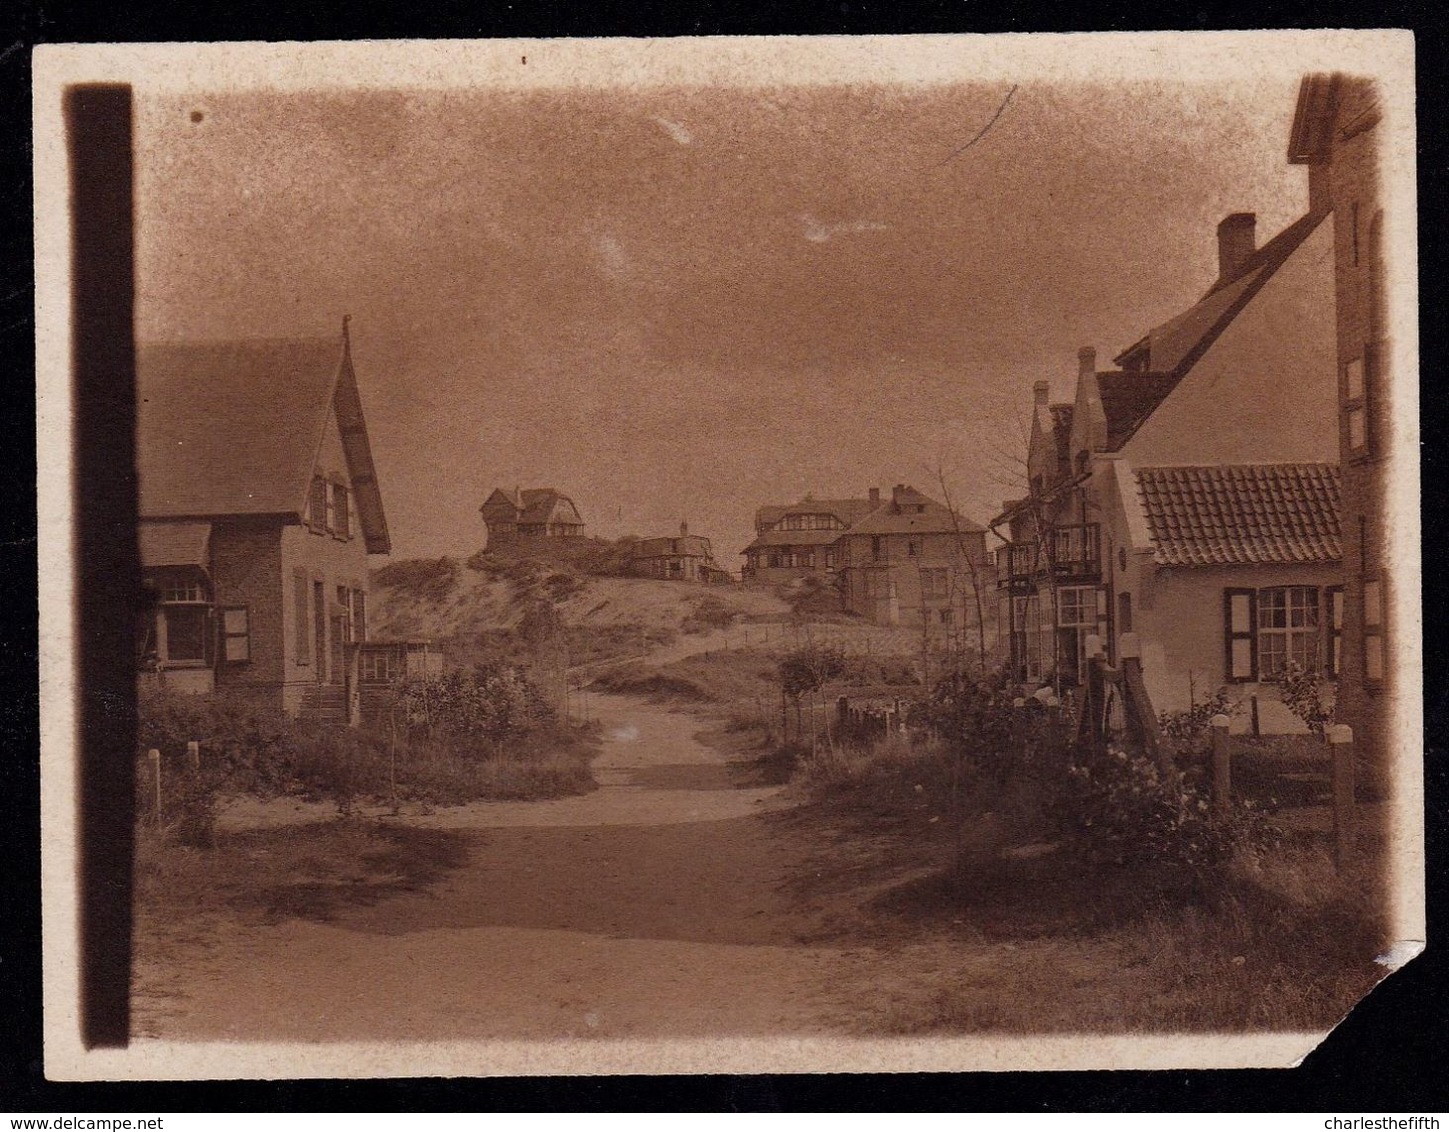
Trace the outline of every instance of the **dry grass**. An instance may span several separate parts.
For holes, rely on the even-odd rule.
[[[951,764],[937,743],[912,744],[898,737],[865,748],[801,753],[795,782],[804,802],[780,820],[807,832],[818,850],[798,874],[800,900],[855,892],[860,900],[846,916],[822,929],[831,938],[872,936],[889,945],[937,949],[942,977],[896,988],[861,1019],[862,1029],[906,1033],[1192,1031],[1259,1029],[1325,1029],[1335,1024],[1383,973],[1374,962],[1387,938],[1372,848],[1347,872],[1337,873],[1323,840],[1290,842],[1264,853],[1245,850],[1214,868],[1149,864],[1128,867],[1092,864],[1040,814],[1031,815],[1013,785],[963,775],[954,800]]]

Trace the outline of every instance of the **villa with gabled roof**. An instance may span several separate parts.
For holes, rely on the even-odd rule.
[[[997,553],[1005,661],[1018,678],[1074,687],[1083,675],[1087,637],[1096,636],[1115,660],[1123,632],[1136,634],[1146,686],[1158,711],[1186,708],[1225,686],[1242,696],[1259,693],[1265,728],[1291,730],[1295,723],[1277,700],[1271,681],[1291,663],[1334,676],[1341,657],[1342,577],[1334,325],[1333,222],[1317,200],[1307,213],[1259,248],[1254,214],[1232,213],[1217,227],[1218,275],[1197,303],[1152,328],[1114,359],[1118,369],[1098,370],[1094,348],[1081,349],[1072,402],[1052,404],[1046,380],[1035,383],[1025,498],[1008,501],[990,526],[1008,541]]]
[[[389,553],[390,540],[344,321],[341,338],[142,343],[138,350],[137,468],[139,480],[139,547],[148,603],[138,623],[137,646],[144,678],[176,691],[237,693],[287,711],[352,723],[358,719],[357,648],[367,637],[368,555]]]

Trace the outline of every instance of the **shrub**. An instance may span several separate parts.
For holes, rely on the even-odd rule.
[[[1189,779],[1164,776],[1152,759],[1111,742],[1098,749],[1082,744],[1074,747],[1061,804],[1066,823],[1074,830],[1089,860],[1118,865],[1158,862],[1203,867],[1222,865],[1239,847],[1258,853],[1275,842],[1280,834],[1248,812],[1229,818],[1217,818],[1204,791]]]
[[[712,595],[704,595],[692,599],[690,611],[682,621],[680,627],[682,632],[689,634],[701,633],[714,629],[727,628],[735,622],[735,612],[729,604]]]
[[[1322,737],[1333,721],[1334,713],[1333,705],[1323,703],[1324,680],[1321,674],[1315,670],[1306,670],[1291,662],[1273,681],[1279,691],[1282,702],[1313,734]]]
[[[435,559],[411,559],[391,563],[372,572],[371,578],[377,585],[391,588],[401,593],[425,600],[440,601],[447,597],[457,585],[460,567],[455,559],[445,556]]]
[[[501,755],[504,743],[538,729],[554,717],[540,690],[515,667],[484,663],[472,669],[456,669],[428,679],[404,681],[402,693],[409,726],[425,728],[429,734],[451,740],[456,751],[479,751],[472,745],[480,739],[492,744],[494,755]]]
[[[1211,719],[1220,714],[1232,717],[1242,712],[1241,703],[1232,698],[1224,686],[1205,701],[1186,710],[1159,712],[1158,721],[1164,737],[1177,754],[1194,755],[1203,753],[1207,748],[1211,730]]]

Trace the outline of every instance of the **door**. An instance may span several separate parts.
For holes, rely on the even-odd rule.
[[[345,641],[345,618],[339,614],[331,617],[331,636],[329,658],[329,684],[340,685],[344,683],[344,675],[346,668],[344,655]]]

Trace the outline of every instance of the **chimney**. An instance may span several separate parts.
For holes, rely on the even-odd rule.
[[[1219,284],[1229,282],[1241,275],[1244,264],[1255,250],[1256,214],[1244,212],[1231,214],[1221,221],[1217,228],[1219,269]]]
[[[902,484],[897,484],[893,486],[892,497],[892,503],[893,507],[899,509],[900,505],[900,501],[906,490],[906,485]]]
[[[871,487],[869,490],[869,498],[870,504],[873,509],[879,507],[880,503],[880,491],[878,487]]]
[[[1093,346],[1083,346],[1078,350],[1079,366],[1079,378],[1094,375],[1096,371],[1096,352]]]
[[[1047,406],[1049,398],[1049,382],[1042,380],[1034,383],[1033,389],[1034,395],[1034,405],[1039,408]]]
[[[679,533],[681,538],[688,537],[688,522],[681,520],[679,527]]]

